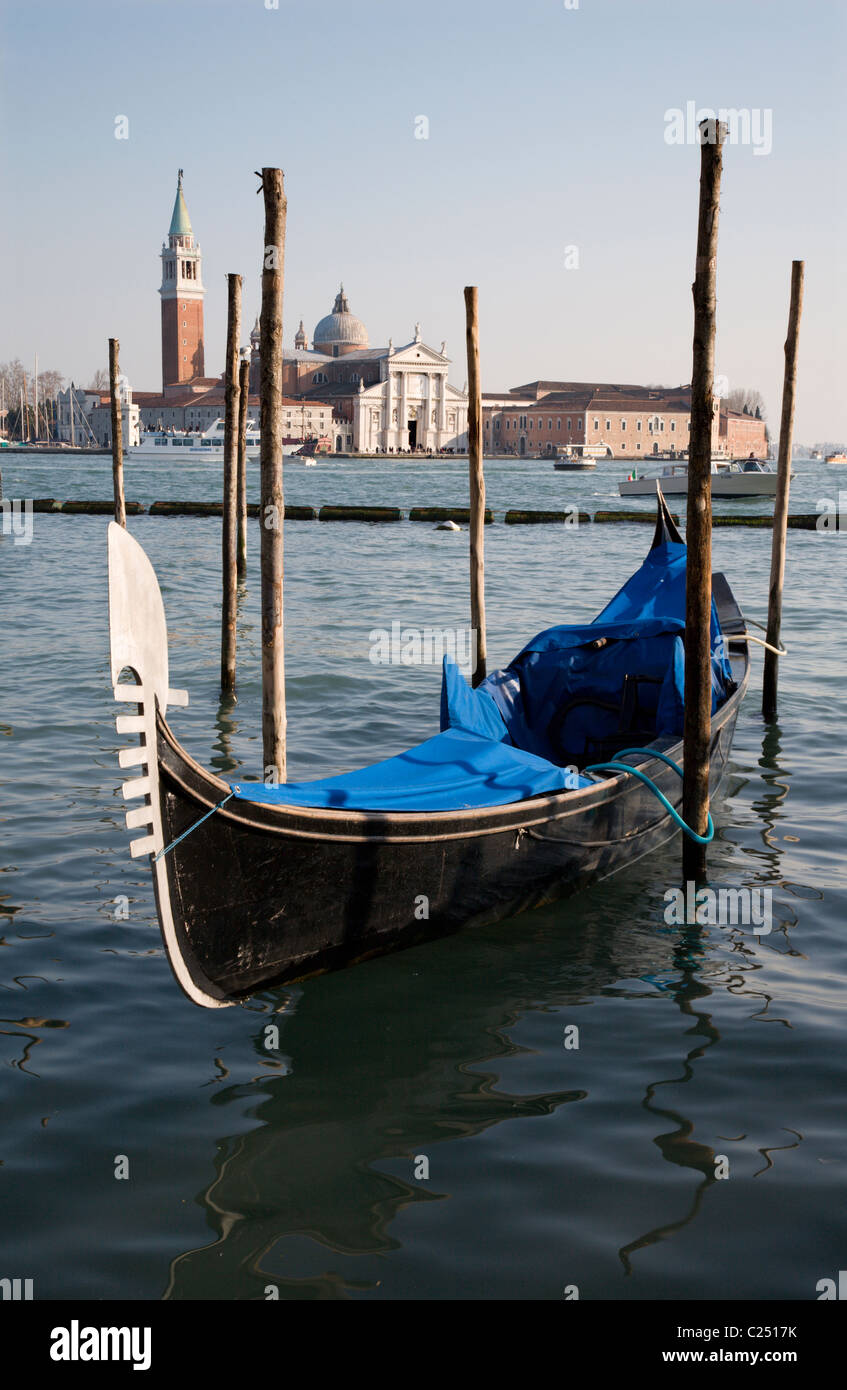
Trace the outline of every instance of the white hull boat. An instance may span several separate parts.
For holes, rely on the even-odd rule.
[[[777,471],[760,460],[750,459],[739,462],[712,462],[711,475],[711,493],[713,498],[726,498],[756,496],[775,497],[777,484]],[[658,477],[628,478],[619,483],[620,495],[655,496],[658,482],[664,496],[688,495],[688,465],[686,460],[667,465]]]
[[[128,462],[143,461],[179,463],[216,461],[223,462],[224,421],[218,419],[205,431],[176,432],[161,430],[147,431],[142,435],[139,445],[125,448],[125,457]],[[260,451],[260,433],[255,421],[248,419],[246,434],[246,454],[248,459],[258,459]]]

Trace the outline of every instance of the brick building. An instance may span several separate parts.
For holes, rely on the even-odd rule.
[[[483,434],[485,453],[535,457],[552,454],[578,445],[606,451],[607,456],[632,461],[653,454],[686,454],[690,435],[690,387],[658,388],[620,384],[535,381],[500,395],[483,395]],[[730,457],[754,455],[764,457],[767,451],[764,421],[725,409],[715,397],[712,439],[713,453]]]

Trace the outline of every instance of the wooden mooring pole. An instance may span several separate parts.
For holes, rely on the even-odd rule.
[[[468,442],[470,497],[470,574],[471,624],[476,644],[476,660],[472,676],[472,684],[475,688],[485,679],[487,658],[484,583],[484,554],[485,486],[483,465],[478,313],[478,287],[469,286],[464,288],[468,373]]]
[[[119,390],[119,341],[114,338],[109,338],[109,366],[110,388],[113,486],[114,500],[114,515],[116,523],[126,528],[126,508],[124,490],[123,462],[122,412]],[[71,387],[71,400],[73,392]]]
[[[237,480],[237,508],[238,514],[237,537],[237,574],[239,579],[246,577],[247,561],[247,526],[246,449],[246,434],[249,403],[249,360],[242,358],[239,369],[238,459]]]
[[[686,535],[687,559],[685,642],[683,819],[698,835],[705,836],[708,828],[711,716],[711,466],[714,403],[714,355],[716,312],[716,266],[720,188],[725,124],[712,118],[700,124],[701,164],[697,250],[693,289],[694,325]],[[683,876],[686,881],[704,878],[707,848],[683,834]]]
[[[234,692],[236,676],[237,604],[237,556],[238,494],[237,489],[239,414],[239,350],[241,326],[241,298],[242,276],[230,272],[227,276],[228,291],[227,340],[226,344],[223,482],[221,659],[221,691],[226,694]]]
[[[265,167],[261,173],[265,218],[260,325],[260,427],[261,492],[260,513],[261,547],[262,712],[264,778],[286,781],[286,723],[283,602],[284,553],[283,541],[282,316],[284,279],[284,252],[287,206],[281,169]]]
[[[781,624],[793,434],[799,329],[802,310],[804,282],[804,261],[792,261],[792,268],[788,330],[784,346],[785,362],[779,439],[777,488],[774,509],[767,635],[767,642],[774,648],[779,648]],[[778,671],[777,651],[766,649],[764,658],[762,712],[765,721],[772,722],[777,718]]]

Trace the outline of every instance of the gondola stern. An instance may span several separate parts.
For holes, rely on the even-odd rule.
[[[683,539],[669,510],[658,479],[656,479],[657,513],[656,525],[650,550],[656,549],[665,544],[670,543],[684,544]]]

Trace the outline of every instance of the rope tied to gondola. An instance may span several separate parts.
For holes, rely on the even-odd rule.
[[[612,759],[608,762],[590,765],[582,769],[584,773],[611,771],[627,773],[637,778],[652,792],[669,813],[678,826],[697,844],[708,844],[713,840],[715,832],[711,814],[707,812],[707,832],[705,836],[701,836],[689,826],[657,785],[644,773],[639,769]],[[660,760],[670,767],[682,777],[684,771],[673,759],[655,749],[629,748],[620,751],[616,757],[639,755]]]
[[[184,832],[167,846],[154,855],[153,859],[154,863],[166,855],[184,840],[195,830],[220,809],[236,794],[233,790],[194,823]]]

